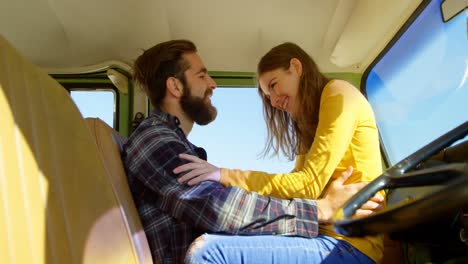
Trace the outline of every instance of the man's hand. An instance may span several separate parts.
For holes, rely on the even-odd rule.
[[[349,167],[343,174],[331,183],[327,193],[323,199],[317,200],[318,212],[318,219],[320,223],[332,223],[332,217],[335,211],[344,205],[344,203],[365,186],[369,183],[367,182],[363,182],[345,185],[344,182],[352,175],[353,168]],[[378,193],[364,204],[361,208],[356,211],[355,217],[364,217],[369,215],[383,207],[384,197]]]

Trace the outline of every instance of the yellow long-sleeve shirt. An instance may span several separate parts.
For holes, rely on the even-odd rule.
[[[272,174],[256,171],[246,171],[227,169],[221,169],[221,183],[226,186],[235,186],[264,195],[269,195],[285,199],[300,198],[319,199],[326,191],[328,182],[337,177],[350,166],[354,168],[353,173],[346,183],[353,183],[372,180],[382,173],[382,168],[378,134],[374,116],[371,106],[362,94],[353,86],[349,83],[341,80],[332,80],[327,84],[322,93],[320,102],[319,123],[313,143],[307,154],[297,156],[295,167],[291,173],[284,173]],[[383,241],[381,236],[358,238],[345,237],[334,232],[331,225],[320,225],[320,234],[328,235],[346,241],[378,263],[382,260],[383,250]]]

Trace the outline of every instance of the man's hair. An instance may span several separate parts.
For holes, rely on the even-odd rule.
[[[197,52],[197,48],[191,41],[185,40],[173,40],[161,43],[160,43],[149,49],[144,51],[135,61],[134,66],[133,79],[145,92],[149,98],[152,104],[155,108],[159,108],[162,101],[166,94],[166,80],[170,77],[175,77],[181,81],[183,85],[186,85],[186,81],[184,72],[190,67],[189,63],[183,58],[183,54]]]

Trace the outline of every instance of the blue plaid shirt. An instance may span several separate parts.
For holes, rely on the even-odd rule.
[[[249,193],[242,189],[235,187],[226,188],[218,183],[209,181],[193,186],[178,183],[177,178],[182,175],[176,175],[172,172],[174,168],[187,162],[177,157],[181,152],[199,156],[195,146],[188,141],[181,129],[177,118],[159,110],[155,110],[137,128],[124,146],[122,156],[127,174],[131,191],[144,228],[155,263],[183,263],[185,254],[189,246],[194,239],[205,232],[244,235],[260,235],[264,234],[293,235],[305,237],[314,237],[318,233],[317,210],[315,201],[302,199],[284,200],[263,196],[253,192]]]

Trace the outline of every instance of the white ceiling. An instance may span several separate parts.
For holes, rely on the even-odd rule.
[[[195,41],[208,69],[220,71],[253,71],[260,56],[273,46],[285,41],[296,42],[312,55],[324,72],[360,72],[382,48],[422,0],[230,0],[40,0],[0,0],[0,33],[36,64],[48,68],[77,67],[90,65],[109,60],[120,60],[129,64],[144,50],[159,42],[171,39],[184,38]]]

